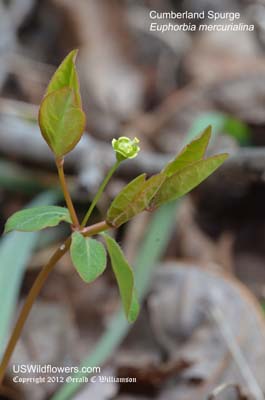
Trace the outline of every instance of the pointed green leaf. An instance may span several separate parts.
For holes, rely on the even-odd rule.
[[[140,307],[137,296],[135,288],[133,291],[131,304],[130,311],[127,317],[128,321],[128,322],[132,323],[133,322],[137,319],[138,315],[139,315]]]
[[[210,175],[225,161],[229,154],[219,154],[204,160],[201,160],[194,163],[183,169],[166,179],[157,193],[151,202],[151,206],[150,209],[153,209],[165,203],[176,199],[182,196],[190,191],[198,185]]]
[[[136,178],[122,189],[122,190],[116,197],[113,201],[108,211],[107,216],[107,222],[113,226],[118,227],[130,219],[144,210],[149,206],[151,200],[159,189],[165,178],[162,174],[154,175],[150,179],[146,180],[146,174],[142,174]]]
[[[72,89],[65,87],[47,95],[42,102],[39,113],[39,123],[42,134],[51,149],[57,157],[59,157],[64,155],[73,149],[80,139],[84,130],[85,124],[85,115],[82,110],[78,105],[76,101],[75,95]]]
[[[38,207],[35,207],[19,211],[12,215],[7,221],[5,227],[5,233],[15,230],[18,231],[24,231],[28,232],[33,231],[37,231],[45,228],[54,226],[58,225],[62,221],[72,223],[69,213],[68,209],[63,207],[55,206],[42,206]]]
[[[213,129],[209,125],[199,136],[192,141],[186,146],[184,148],[177,157],[173,160],[162,170],[168,177],[174,174],[178,171],[186,167],[190,164],[197,161],[201,160],[204,156],[211,136],[211,130]]]
[[[81,234],[75,231],[72,235],[72,240],[70,250],[71,258],[74,265],[77,271],[81,277],[85,282],[89,283],[93,281],[101,275],[104,271],[106,267],[106,252],[104,246],[98,241],[94,239],[85,237]]]
[[[127,318],[129,322],[133,322],[137,318],[139,311],[139,307],[134,286],[134,278],[133,271],[126,259],[119,245],[113,238],[106,234],[102,234],[106,242],[107,247],[110,257],[112,266],[118,285],[121,297],[122,302]]]
[[[70,88],[74,91],[76,97],[77,105],[81,108],[82,106],[79,86],[79,82],[77,73],[75,65],[76,55],[77,57],[78,50],[73,50],[68,54],[57,69],[52,78],[48,86],[46,91],[45,96],[53,92],[68,86]]]

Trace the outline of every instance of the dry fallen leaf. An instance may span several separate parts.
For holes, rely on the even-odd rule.
[[[181,359],[192,363],[191,367],[186,369],[181,375],[180,379],[167,388],[166,394],[162,389],[161,399],[173,400],[177,394],[179,399],[184,400],[193,398],[204,399],[215,387],[224,382],[234,382],[251,391],[252,387],[251,382],[247,382],[242,376],[243,364],[239,367],[237,361],[231,353],[229,338],[224,338],[222,330],[228,329],[231,336],[261,390],[265,390],[264,372],[265,354],[264,344],[265,336],[265,326],[263,316],[258,303],[245,286],[229,276],[193,266],[174,262],[169,262],[162,265],[154,278],[154,282],[148,302],[151,323],[156,340],[166,353],[169,360],[177,360]],[[211,316],[218,312],[221,317],[217,320]]]

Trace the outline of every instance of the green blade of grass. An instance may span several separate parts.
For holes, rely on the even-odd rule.
[[[142,299],[147,291],[152,274],[166,247],[170,237],[173,228],[176,222],[175,217],[178,203],[172,202],[160,208],[153,216],[150,223],[143,243],[139,251],[135,264],[135,276],[136,286],[139,298]],[[122,311],[119,311],[113,318],[106,332],[102,336],[97,344],[95,349],[82,363],[79,369],[81,371],[82,367],[86,368],[99,366],[108,360],[115,350],[120,344],[126,335],[130,327]],[[74,393],[81,388],[82,383],[77,383],[78,379],[88,375],[84,373],[80,372],[74,375],[77,381],[63,385],[59,390],[52,398],[52,400],[62,400],[71,399]]]
[[[205,128],[205,126],[210,125],[212,126],[212,136],[213,138],[220,133],[223,132],[230,136],[234,138],[240,146],[245,146],[251,144],[251,134],[250,130],[247,125],[243,122],[232,116],[219,112],[214,111],[210,111],[201,114],[197,117],[195,119],[186,138],[186,142],[188,142],[196,136],[198,132]]]
[[[39,236],[38,232],[27,233],[17,232],[13,232],[1,238],[0,247],[0,320],[0,356],[3,352],[6,344],[8,334],[12,321],[17,303],[18,295],[24,271],[27,264],[31,256]],[[35,198],[35,200],[31,202],[29,206],[49,205],[54,203],[58,198],[58,193],[54,191],[48,191]]]
[[[213,112],[208,112],[202,113],[198,116],[195,118],[187,135],[185,139],[187,143],[195,137],[198,133],[199,132],[205,128],[205,126],[211,125],[212,127],[212,136],[213,140],[214,138],[223,128],[226,117],[223,113],[215,112],[211,111]]]

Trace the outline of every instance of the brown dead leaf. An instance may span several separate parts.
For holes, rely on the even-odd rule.
[[[144,394],[157,393],[161,386],[174,376],[177,376],[187,368],[190,366],[190,363],[184,360],[177,360],[164,363],[156,364],[158,365],[153,364],[138,366],[124,366],[119,368],[117,374],[120,377],[133,377],[137,379],[137,383],[127,384],[120,384],[120,392],[127,392]]]
[[[242,376],[242,372],[230,351],[229,345],[222,335],[220,326],[206,311],[209,303],[211,308],[220,310],[223,316],[223,323],[229,330],[237,347],[242,354],[257,383],[264,392],[265,388],[264,374],[265,354],[264,346],[265,334],[265,328],[264,319],[258,303],[248,290],[240,283],[227,275],[214,272],[191,265],[174,262],[169,262],[162,265],[154,278],[154,282],[148,304],[153,332],[158,343],[166,353],[169,361],[182,359],[193,364],[181,374],[181,379],[167,388],[167,392],[161,391],[161,399],[173,400],[177,394],[179,400],[194,399],[204,399],[215,387],[224,382],[234,382],[251,392],[250,384]]]

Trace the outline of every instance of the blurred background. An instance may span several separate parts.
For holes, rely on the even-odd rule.
[[[34,364],[60,366],[78,366],[82,362],[88,369],[100,365],[102,377],[137,378],[137,383],[107,382],[64,384],[54,379],[44,384],[22,384],[11,382],[15,372],[10,369],[6,382],[10,389],[7,399],[144,400],[263,399],[265,388],[265,326],[264,322],[265,292],[265,0],[45,0],[0,0],[0,226],[3,231],[5,221],[12,213],[31,204],[63,204],[52,155],[40,134],[37,122],[38,107],[50,78],[60,62],[71,49],[80,48],[77,63],[84,107],[87,117],[86,133],[65,164],[71,190],[81,218],[102,179],[115,159],[110,144],[113,137],[123,135],[140,138],[141,154],[135,159],[124,163],[110,183],[94,214],[92,223],[101,220],[112,199],[128,181],[142,172],[154,175],[187,142],[209,125],[213,125],[213,136],[209,153],[229,151],[230,157],[223,167],[188,196],[154,214],[142,214],[114,233],[136,271],[138,292],[143,298],[141,315],[133,326],[128,326],[119,312],[120,302],[111,268],[99,279],[91,285],[84,284],[74,270],[68,255],[61,260],[46,284],[30,316],[12,359],[12,364]],[[2,353],[19,308],[42,266],[68,233],[64,224],[38,234],[11,233],[0,240],[0,353]],[[208,11],[241,13],[240,23],[255,25],[254,31],[159,32],[150,30],[150,10],[161,12]],[[190,23],[184,20],[162,20],[155,20],[158,25]],[[59,376],[33,372],[26,376]],[[228,19],[219,19],[218,24],[232,24]],[[210,22],[193,19],[194,25]]]

